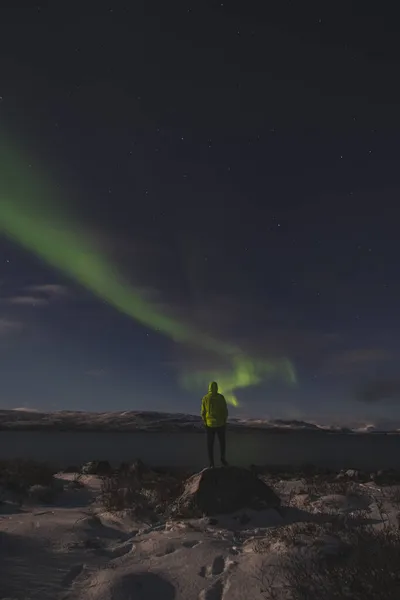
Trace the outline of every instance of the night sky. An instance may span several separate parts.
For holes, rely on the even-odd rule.
[[[313,420],[326,423],[376,422],[400,428],[400,280],[399,276],[400,52],[399,26],[394,14],[378,14],[378,3],[326,2],[141,1],[43,2],[6,2],[0,13],[0,130],[21,150],[28,169],[55,188],[54,205],[62,202],[86,239],[93,241],[131,284],[165,312],[258,358],[289,358],[296,369],[296,385],[275,379],[237,391],[240,405],[231,415]],[[0,240],[0,372],[1,406],[57,410],[159,410],[197,413],[202,390],[182,388],[178,373],[219,367],[220,357],[173,340],[127,316],[4,235]]]

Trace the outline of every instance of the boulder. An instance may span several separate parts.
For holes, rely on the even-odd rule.
[[[188,515],[198,514],[210,516],[225,513],[231,513],[246,508],[261,509],[280,508],[281,500],[269,486],[248,469],[231,466],[221,468],[205,469],[189,478],[186,482],[183,493],[178,501],[179,512]]]

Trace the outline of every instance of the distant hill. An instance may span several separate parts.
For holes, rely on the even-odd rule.
[[[41,412],[25,409],[15,409],[13,410],[0,410],[0,430],[42,430],[75,431],[168,432],[201,431],[203,426],[200,416],[187,414],[144,411],[100,412],[62,411],[52,412]],[[354,434],[391,433],[398,433],[398,430],[389,430],[375,429],[373,425],[364,426],[359,428],[324,426],[300,420],[287,420],[279,419],[271,420],[234,418],[229,420],[229,427],[238,430],[261,429],[267,432],[275,432],[288,433],[296,431],[304,431],[327,434],[332,433]]]

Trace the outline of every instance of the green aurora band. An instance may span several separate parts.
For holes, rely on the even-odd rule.
[[[228,361],[232,368],[205,372],[183,374],[179,380],[186,389],[203,389],[209,380],[218,380],[221,390],[232,405],[238,406],[238,401],[233,392],[237,389],[255,385],[272,378],[279,378],[290,384],[296,383],[295,370],[288,359],[267,360],[253,359],[246,355],[235,345],[224,342],[164,313],[157,307],[144,298],[143,294],[125,280],[116,267],[81,229],[62,202],[55,203],[52,199],[61,196],[56,187],[39,180],[27,163],[3,141],[0,152],[0,233],[18,244],[119,311],[147,327],[166,336],[175,342],[199,348]]]

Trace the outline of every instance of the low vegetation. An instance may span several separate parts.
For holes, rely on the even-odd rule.
[[[267,600],[340,600],[398,600],[400,596],[400,572],[398,568],[398,561],[400,554],[400,531],[396,526],[388,524],[383,518],[380,528],[369,526],[366,513],[363,520],[340,518],[325,523],[299,523],[272,529],[269,535],[255,546],[256,551],[267,556],[272,546],[278,543],[284,545],[286,551],[282,553],[282,559],[272,565],[266,558],[256,576],[259,581],[263,597]],[[329,538],[331,544],[325,545]]]
[[[51,466],[44,463],[40,463],[32,461],[18,460],[0,460],[0,486],[5,490],[13,491],[19,493],[27,492],[34,485],[47,486],[54,484],[54,477],[56,470]]]
[[[145,474],[125,469],[116,472],[109,476],[102,477],[100,501],[107,511],[117,511],[128,510],[132,511],[139,517],[148,517],[156,519],[160,516],[169,514],[171,506],[181,493],[184,480],[182,476],[148,470]]]
[[[346,544],[347,551],[334,557],[321,557],[317,555],[305,559],[300,555],[292,555],[286,562],[287,589],[290,593],[291,600],[331,600],[352,598],[354,600],[398,600],[400,596],[400,572],[398,566],[398,561],[400,554],[400,538],[399,531],[393,527],[384,527],[379,530],[368,527],[359,527],[346,533],[343,540]]]

